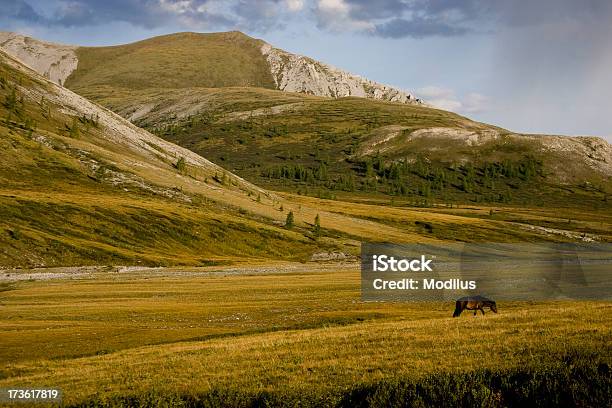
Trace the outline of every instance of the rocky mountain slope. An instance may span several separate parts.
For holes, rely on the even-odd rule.
[[[335,98],[353,96],[400,103],[422,103],[409,93],[369,80],[301,55],[292,54],[265,43],[261,48],[262,54],[265,55],[270,67],[277,89],[284,91],[302,93],[318,96],[333,97]]]
[[[168,142],[137,127],[115,114],[40,76],[4,53],[0,54],[0,266],[51,266],[55,265],[121,263],[150,265],[213,263],[236,256],[292,257],[291,253],[307,257],[317,249],[300,234],[279,229],[267,215],[279,212],[271,207],[274,196],[230,173],[191,151]]]
[[[0,32],[0,49],[20,60],[51,81],[61,85],[65,82],[66,78],[77,68],[78,60],[75,51],[77,47],[46,42],[29,37],[9,32]]]
[[[182,33],[158,37],[131,44],[111,47],[79,47],[48,43],[14,33],[0,33],[0,48],[24,62],[54,82],[62,84],[74,73],[67,86],[78,91],[84,86],[99,85],[123,86],[128,88],[152,86],[169,88],[200,86],[212,87],[235,86],[254,86],[326,97],[339,97],[354,96],[403,103],[422,103],[411,94],[361,77],[304,56],[292,54],[238,32],[206,34]],[[190,80],[188,84],[176,80],[174,73],[179,68]],[[140,64],[138,73],[130,69],[135,64]]]

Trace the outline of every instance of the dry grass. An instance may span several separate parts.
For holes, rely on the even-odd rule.
[[[150,391],[194,394],[215,389],[233,389],[245,392],[339,392],[355,384],[395,378],[418,378],[430,373],[461,372],[487,368],[499,370],[542,365],[575,351],[594,353],[608,362],[611,355],[609,339],[612,334],[609,302],[591,302],[501,303],[499,314],[455,319],[450,317],[453,305],[417,303],[362,303],[359,299],[359,274],[352,270],[316,270],[312,272],[268,275],[198,276],[175,278],[169,273],[163,277],[101,276],[94,280],[72,281],[24,282],[1,293],[0,321],[3,339],[2,360],[10,362],[2,372],[1,387],[52,384],[63,388],[66,401],[73,403],[98,395],[138,395]]]

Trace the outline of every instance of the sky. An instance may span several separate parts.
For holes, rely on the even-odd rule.
[[[238,30],[291,52],[302,54],[382,83],[403,89],[438,107],[517,132],[601,136],[612,143],[612,0],[244,0],[0,0],[0,30],[18,32],[48,41],[79,45],[110,45],[127,43],[158,35],[182,31],[208,32]]]

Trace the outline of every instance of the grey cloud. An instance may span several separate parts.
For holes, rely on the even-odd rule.
[[[438,36],[460,36],[473,32],[483,32],[488,33],[506,28],[521,27],[570,22],[588,25],[593,22],[611,21],[610,0],[517,0],[513,1],[489,0],[338,0],[323,2],[319,0],[305,0],[305,6],[292,16],[314,24],[321,29],[337,31],[348,30],[365,32],[371,35],[392,38],[412,37],[419,38]],[[166,26],[202,29],[242,29],[253,32],[263,32],[284,27],[288,16],[286,0],[8,0],[0,0],[1,9],[0,22],[9,25],[19,22],[24,22],[52,27],[82,27],[122,22],[149,29]],[[44,4],[45,14],[34,6]]]
[[[203,26],[219,24],[231,24],[235,22],[226,16],[200,8],[207,5],[208,1],[193,0],[189,1],[165,0],[73,0],[71,1],[59,1],[57,10],[49,21],[50,25],[71,26],[81,26],[94,25],[120,21],[147,28],[154,28],[173,22],[186,25],[199,23]]]
[[[380,0],[376,1],[364,0],[351,0],[346,2],[350,7],[350,14],[354,19],[365,20],[391,18],[406,10],[408,7],[405,1],[397,0]]]
[[[20,21],[30,23],[36,23],[50,27],[82,27],[107,24],[114,22],[124,22],[149,29],[171,25],[187,28],[212,29],[231,29],[243,27],[256,31],[265,31],[280,24],[277,0],[257,0],[253,1],[233,0],[229,1],[209,0],[56,0],[45,5],[54,11],[42,16],[25,0],[0,0],[0,4],[3,10],[8,10],[0,20],[8,18],[10,22]]]
[[[395,38],[407,37],[420,38],[432,36],[458,36],[473,32],[490,32],[505,27],[521,27],[563,22],[575,22],[584,24],[593,21],[610,20],[610,2],[606,0],[586,0],[582,1],[568,0],[518,0],[514,1],[492,0],[382,0],[378,1],[362,0],[342,0],[349,9],[349,16],[356,22],[361,22],[362,26],[373,25],[376,29],[368,31],[374,35]],[[334,15],[319,14],[316,15],[320,19],[335,19]],[[333,26],[330,22],[318,21],[320,27]]]
[[[470,31],[467,27],[455,26],[439,21],[434,21],[418,17],[410,20],[399,18],[395,18],[382,24],[376,26],[375,34],[383,37],[398,38],[405,37],[422,38],[435,35],[440,36],[452,36],[463,35]]]
[[[238,24],[239,28],[244,28],[250,31],[265,31],[276,28],[281,28],[285,25],[282,18],[282,9],[281,0],[239,0],[233,7],[234,14],[239,18]]]
[[[40,15],[32,8],[30,4],[23,0],[0,0],[0,8],[2,11],[2,18],[4,19],[13,20],[11,19],[17,20],[36,23],[44,20],[44,18]]]

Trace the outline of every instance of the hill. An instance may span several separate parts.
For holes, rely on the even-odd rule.
[[[386,197],[418,205],[437,203],[511,203],[521,205],[557,205],[561,202],[573,205],[606,207],[611,185],[612,165],[612,146],[600,138],[520,134],[472,120],[453,113],[423,106],[384,102],[360,98],[326,98],[254,88],[192,88],[187,90],[173,91],[153,89],[130,92],[91,91],[91,97],[128,119],[166,139],[199,153],[251,181],[268,188],[324,197]]]
[[[179,33],[156,37],[130,44],[105,47],[80,47],[48,43],[14,33],[0,33],[0,48],[28,64],[57,83],[62,84],[87,97],[93,88],[137,90],[153,88],[180,89],[194,87],[258,87],[330,97],[354,96],[408,103],[421,103],[409,93],[369,80],[304,56],[296,55],[274,47],[261,40],[252,38],[239,31],[216,33]]]
[[[522,135],[422,105],[384,102],[363,98],[332,98],[253,87],[128,89],[103,85],[80,90],[119,116],[46,79],[3,53],[2,133],[4,166],[0,175],[3,181],[2,259],[0,265],[113,264],[200,264],[265,259],[324,259],[329,251],[358,254],[360,240],[407,242],[435,240],[474,241],[608,240],[610,173],[610,145],[600,139]],[[294,229],[282,227],[289,211],[294,213]],[[319,214],[323,228],[314,235],[313,219]],[[35,46],[41,56],[52,51]],[[54,72],[65,73],[61,63]],[[41,74],[51,72],[38,65]]]
[[[438,240],[432,233],[430,237],[421,236],[419,224],[404,228],[380,219],[365,220],[359,213],[351,213],[344,209],[328,211],[326,202],[303,202],[296,197],[280,195],[264,190],[187,149],[169,142],[138,127],[116,114],[48,80],[0,50],[0,251],[0,267],[18,267],[121,264],[160,265],[192,265],[279,260],[309,260],[313,255],[331,252],[358,253],[359,241],[379,237],[401,242]],[[458,218],[448,220],[464,231],[472,221]],[[318,214],[321,218],[323,227],[316,235],[313,231],[313,221]],[[294,228],[283,227],[289,211],[294,213]],[[503,235],[507,229],[501,223],[490,230]],[[526,237],[538,235],[518,227]]]
[[[305,57],[290,54],[238,32],[205,34],[181,33],[157,37],[131,44],[111,47],[70,47],[51,44],[10,33],[0,36],[1,47],[27,61],[43,75],[55,76],[76,92],[109,108],[138,125],[172,142],[188,148],[252,182],[269,188],[328,198],[341,197],[395,198],[413,205],[427,206],[433,203],[496,203],[522,205],[556,205],[560,202],[573,206],[606,207],[612,186],[612,146],[599,138],[520,134],[426,106],[410,97]]]
[[[116,115],[41,77],[0,51],[0,182],[0,266],[40,266],[118,263],[151,265],[216,263],[239,258],[309,258],[318,245],[297,232],[283,230],[274,224],[272,219],[258,213],[255,196],[268,202],[274,198],[269,193],[235,176],[188,150],[167,142],[133,125]]]

